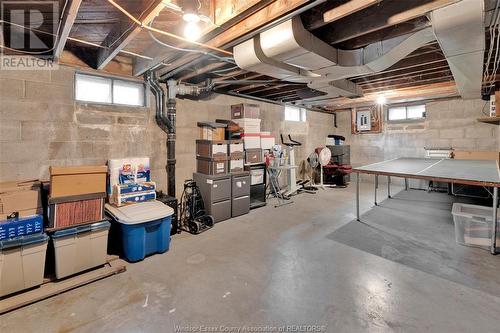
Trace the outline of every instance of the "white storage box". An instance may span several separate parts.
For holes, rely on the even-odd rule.
[[[458,203],[453,204],[452,212],[454,221],[456,242],[464,245],[478,247],[490,250],[491,242],[492,216],[492,207],[489,207]],[[500,245],[500,235],[497,235],[496,243]],[[498,211],[498,215],[500,218],[500,208]]]
[[[47,246],[49,237],[44,234],[33,234],[35,235],[24,236],[0,241],[0,297],[19,291],[40,285],[43,283],[46,254]]]
[[[107,259],[107,252],[108,236],[110,225],[109,221],[102,221],[92,224],[79,226],[58,231],[51,236],[54,245],[56,278],[60,279],[78,273],[85,270],[105,264]]]
[[[244,148],[245,150],[252,149],[261,149],[261,141],[260,134],[258,133],[251,133],[249,134],[245,133],[241,135],[244,143]]]
[[[233,119],[233,122],[237,123],[243,130],[244,133],[260,133],[261,131],[261,119],[245,118],[241,118],[243,119]]]
[[[275,137],[269,132],[261,132],[261,149],[266,150],[271,150],[272,148],[275,144]]]

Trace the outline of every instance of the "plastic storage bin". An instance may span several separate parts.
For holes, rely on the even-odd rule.
[[[54,245],[56,278],[60,279],[106,263],[107,257],[107,251],[108,235],[111,224],[107,221],[102,221],[96,223],[79,226],[54,232],[51,236]]]
[[[40,285],[43,283],[44,270],[45,264],[48,237],[45,233],[19,237],[7,240],[0,241],[0,297],[6,295],[19,291]]]
[[[452,212],[454,221],[456,242],[464,245],[483,248],[489,250],[491,245],[492,213],[492,207],[489,207],[458,203],[453,204]],[[498,235],[496,240],[497,244],[500,244],[500,235]],[[498,211],[498,215],[500,218],[500,208]]]
[[[0,240],[39,233],[43,232],[43,217],[40,215],[32,215],[34,216],[23,217],[19,217],[6,220],[0,222]]]
[[[134,262],[142,260],[148,255],[156,253],[161,253],[169,251],[171,222],[171,216],[175,213],[172,208],[158,201],[151,201],[123,207],[116,207],[106,204],[106,211],[119,226],[121,240],[124,257],[130,262]]]

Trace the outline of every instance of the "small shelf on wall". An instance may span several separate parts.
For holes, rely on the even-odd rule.
[[[500,116],[495,116],[497,117],[486,117],[478,118],[477,120],[480,122],[492,124],[500,125]]]

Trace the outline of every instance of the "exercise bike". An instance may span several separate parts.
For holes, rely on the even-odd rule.
[[[297,181],[296,176],[296,170],[298,167],[295,163],[295,159],[294,148],[303,145],[297,141],[292,139],[290,133],[288,136],[289,141],[285,142],[282,134],[280,134],[281,141],[284,146],[286,146],[287,157],[287,188],[283,194],[286,198],[303,192],[311,194],[316,194],[317,188],[310,186],[306,186],[309,182],[309,180],[301,180]]]

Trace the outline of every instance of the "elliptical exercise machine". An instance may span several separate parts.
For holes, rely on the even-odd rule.
[[[288,167],[287,180],[287,189],[283,195],[287,197],[303,192],[315,194],[317,190],[315,187],[306,187],[306,184],[310,181],[304,180],[297,181],[296,176],[296,170],[298,167],[295,163],[295,159],[294,148],[303,145],[297,141],[292,139],[290,133],[288,136],[289,141],[287,142],[284,141],[283,134],[280,134],[282,144],[286,146]]]

